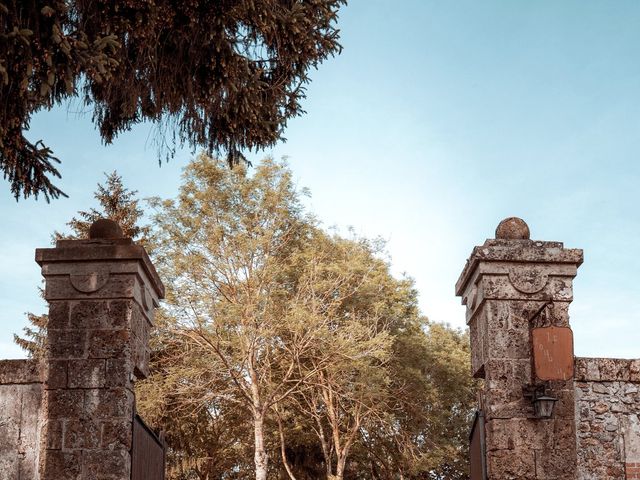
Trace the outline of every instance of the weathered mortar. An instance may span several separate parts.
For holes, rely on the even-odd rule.
[[[575,376],[578,472],[578,480],[628,480],[640,478],[640,420],[640,360],[630,360],[599,358],[576,358],[576,372]]]
[[[41,424],[40,417],[42,390],[42,372],[37,362],[29,360],[0,360],[0,480],[39,480],[38,468],[40,433]]]

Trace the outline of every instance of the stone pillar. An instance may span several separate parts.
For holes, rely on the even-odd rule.
[[[502,221],[496,232],[496,239],[487,240],[483,246],[475,247],[456,285],[456,293],[467,307],[466,319],[470,329],[473,376],[484,379],[480,397],[480,409],[484,412],[486,437],[486,461],[488,478],[492,480],[576,479],[576,449],[573,372],[573,342],[569,324],[568,307],[573,298],[572,282],[583,259],[582,250],[564,248],[562,243],[529,240],[529,230],[525,222],[514,217]],[[535,391],[557,399],[551,418],[538,418],[534,412],[533,397]]]
[[[129,480],[131,468],[132,423],[135,404],[133,385],[135,380],[144,378],[148,375],[149,353],[148,342],[154,309],[163,295],[163,286],[144,249],[123,236],[119,226],[111,220],[99,220],[91,226],[89,240],[59,240],[54,248],[36,250],[36,257],[46,281],[45,296],[50,305],[44,366],[46,378],[43,399],[44,440],[41,446],[40,480],[94,479]]]

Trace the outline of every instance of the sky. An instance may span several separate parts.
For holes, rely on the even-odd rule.
[[[473,247],[492,237],[499,220],[514,215],[526,219],[535,240],[563,241],[567,247],[584,249],[585,262],[578,271],[570,313],[577,355],[640,358],[640,256],[637,251],[640,240],[640,2],[572,1],[352,0],[339,16],[343,53],[313,70],[303,106],[308,113],[289,122],[284,142],[258,155],[287,156],[298,185],[312,190],[309,207],[327,226],[352,227],[361,235],[386,238],[394,272],[415,278],[423,313],[433,320],[464,328],[464,310],[454,292],[455,283]],[[0,359],[24,356],[11,339],[27,324],[24,312],[44,312],[44,304],[37,294],[41,276],[33,255],[36,248],[49,246],[52,231],[60,229],[79,210],[94,206],[93,192],[106,173],[117,169],[129,188],[138,190],[141,197],[172,197],[178,192],[180,172],[193,155],[182,150],[168,163],[158,166],[152,125],[142,125],[119,137],[112,146],[103,146],[88,114],[80,114],[76,103],[34,116],[28,138],[43,140],[62,161],[60,186],[69,199],[15,201],[0,178],[0,214],[5,225],[0,231]]]

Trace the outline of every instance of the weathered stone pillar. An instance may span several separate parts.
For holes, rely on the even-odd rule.
[[[148,373],[149,354],[148,341],[154,310],[163,294],[163,286],[144,249],[123,236],[117,224],[109,220],[98,220],[91,227],[89,240],[60,240],[54,248],[36,250],[36,257],[46,281],[45,296],[49,304],[49,315],[46,351],[44,362],[46,379],[43,399],[44,443],[41,447],[41,480],[96,479],[129,480],[131,468],[132,421],[135,403],[133,385],[136,379],[145,378]]]
[[[573,343],[569,322],[568,309],[573,297],[572,281],[583,258],[582,250],[564,248],[561,242],[530,241],[528,226],[520,219],[510,218],[503,221],[496,231],[496,239],[486,241],[483,246],[475,247],[456,285],[456,293],[467,307],[467,322],[470,328],[473,376],[484,379],[480,400],[480,409],[484,412],[486,437],[486,462],[488,478],[492,480],[515,479],[576,479],[576,454],[573,371]],[[557,399],[551,418],[540,418],[534,413],[533,397],[543,395]]]

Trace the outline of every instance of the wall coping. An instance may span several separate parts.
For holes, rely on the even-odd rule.
[[[640,383],[640,359],[595,358],[581,357],[575,357],[575,371],[574,380],[582,382],[600,382],[623,381],[627,382]]]
[[[26,359],[12,359],[8,360],[0,360],[0,385],[23,384],[43,383],[43,369],[37,360]]]

